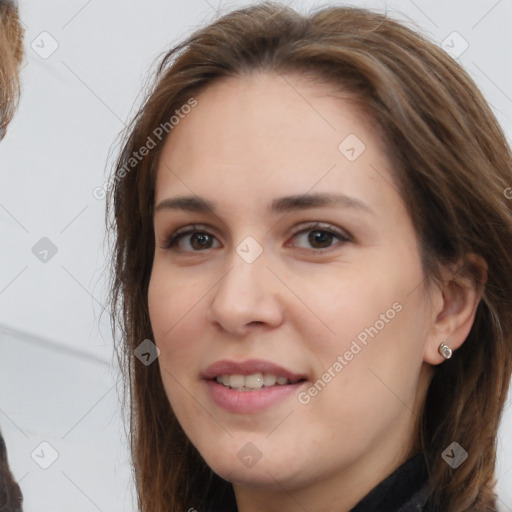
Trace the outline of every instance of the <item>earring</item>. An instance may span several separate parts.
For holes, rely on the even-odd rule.
[[[444,342],[442,342],[439,347],[439,353],[446,359],[452,358],[451,357],[453,352],[452,352],[451,348],[447,346]]]

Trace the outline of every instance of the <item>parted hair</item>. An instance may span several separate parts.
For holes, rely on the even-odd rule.
[[[229,510],[233,499],[232,486],[211,471],[182,430],[167,400],[157,363],[146,367],[134,357],[134,349],[146,338],[153,339],[148,310],[148,290],[155,245],[153,227],[155,174],[164,140],[127,173],[118,174],[157,127],[168,120],[179,107],[219,79],[264,71],[307,76],[353,97],[378,126],[385,139],[391,167],[418,236],[426,281],[441,283],[441,266],[462,262],[461,272],[472,278],[482,294],[470,334],[452,358],[435,367],[418,426],[417,438],[428,462],[431,502],[444,512],[480,512],[496,510],[495,473],[497,434],[507,395],[512,366],[512,155],[501,127],[472,78],[453,58],[423,35],[384,14],[360,8],[325,7],[306,16],[280,4],[265,2],[225,14],[165,53],[156,70],[151,87],[126,132],[114,169],[107,204],[107,221],[113,244],[110,297],[114,335],[125,376],[129,399],[131,445],[139,507],[144,512],[177,512],[194,507],[199,510]],[[469,458],[459,467],[453,470],[440,455],[454,440],[466,450]],[[467,255],[478,254],[489,266],[484,286],[479,270]]]

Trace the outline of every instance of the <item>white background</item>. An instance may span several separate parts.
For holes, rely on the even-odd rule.
[[[145,1],[125,0],[25,0],[19,5],[26,30],[22,98],[19,111],[0,147],[0,224],[2,245],[0,267],[0,425],[7,443],[11,465],[25,496],[25,512],[47,511],[58,512],[133,511],[129,460],[122,424],[108,315],[99,316],[106,302],[104,280],[106,253],[104,243],[104,201],[94,198],[93,189],[104,184],[109,169],[108,156],[116,138],[129,119],[150,66],[160,53],[221,13],[248,2],[221,2],[214,0]],[[434,0],[407,0],[391,2],[356,1],[345,4],[378,8],[415,25],[439,44],[456,30],[464,39],[454,39],[457,50],[469,45],[459,59],[476,80],[509,136],[512,128],[512,67],[509,54],[512,47],[512,0]],[[509,404],[500,429],[498,469],[500,509],[512,512],[512,412]],[[40,238],[49,237],[58,252],[44,264],[31,251]],[[288,2],[302,11],[321,4],[312,0]],[[39,467],[52,461],[53,449],[57,458],[47,470]],[[44,59],[52,44],[58,44],[56,51]]]

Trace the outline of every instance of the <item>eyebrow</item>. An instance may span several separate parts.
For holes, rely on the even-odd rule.
[[[359,199],[342,194],[324,193],[313,193],[315,194],[292,195],[274,199],[268,206],[269,213],[277,214],[313,208],[328,207],[339,207],[350,208],[364,212],[373,214],[374,212],[363,202]],[[197,196],[179,196],[177,197],[164,199],[155,207],[155,213],[165,210],[179,210],[216,214],[216,206],[213,201]]]

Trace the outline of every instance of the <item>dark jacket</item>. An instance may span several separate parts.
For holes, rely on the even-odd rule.
[[[353,508],[350,512],[438,512],[428,501],[428,492],[427,488],[428,472],[425,459],[423,454],[418,454],[404,463],[371,491]]]

